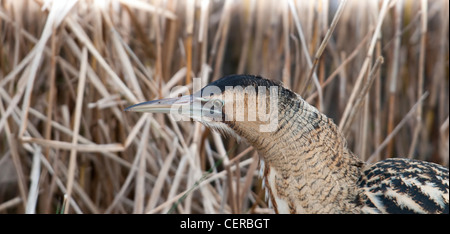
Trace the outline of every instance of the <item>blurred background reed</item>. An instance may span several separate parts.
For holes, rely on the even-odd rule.
[[[246,142],[224,137],[195,122],[175,122],[170,116],[123,112],[125,107],[138,102],[168,97],[174,87],[184,87],[186,92],[200,87],[192,87],[193,78],[201,78],[205,85],[225,75],[239,73],[254,74],[280,81],[332,118],[344,131],[350,148],[365,161],[372,162],[389,157],[409,157],[439,163],[449,167],[449,3],[445,0],[316,1],[204,0],[77,0],[58,1],[32,0],[0,0],[0,213],[269,213],[258,176],[258,155]],[[334,19],[338,23],[324,46],[323,54],[317,53]],[[335,16],[341,6],[342,14]]]

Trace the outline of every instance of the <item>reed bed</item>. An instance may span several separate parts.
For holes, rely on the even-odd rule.
[[[224,75],[240,73],[256,74],[282,82],[336,121],[348,140],[348,146],[364,160],[374,162],[389,157],[409,157],[449,165],[449,31],[449,2],[444,0],[326,1],[282,1],[135,0],[87,1],[1,0],[0,8],[0,213],[272,213],[266,204],[258,175],[259,155],[246,142],[224,137],[195,122],[178,122],[166,115],[123,112],[125,107],[138,102],[168,97],[174,88],[188,93],[199,89],[192,85],[195,78],[200,78],[206,84]]]

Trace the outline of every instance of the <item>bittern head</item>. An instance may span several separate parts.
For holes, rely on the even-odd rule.
[[[230,133],[253,132],[272,132],[276,130],[278,123],[278,116],[280,104],[279,98],[295,98],[296,94],[284,88],[278,83],[257,76],[247,75],[230,75],[211,83],[192,95],[188,95],[140,103],[129,107],[124,110],[128,111],[132,111],[158,113],[172,113],[176,120],[183,120],[192,119],[200,122],[208,127],[221,132]]]

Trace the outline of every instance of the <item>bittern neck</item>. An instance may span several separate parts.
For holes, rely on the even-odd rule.
[[[332,120],[327,117],[298,96],[298,99],[280,100],[277,131],[262,133],[250,128],[254,125],[236,123],[233,128],[237,133],[247,139],[252,145],[258,149],[265,163],[264,179],[275,210],[280,213],[318,213],[323,212],[327,213],[358,212],[357,207],[360,192],[357,188],[357,183],[363,163],[347,148],[346,141]],[[341,201],[337,207],[334,202]]]

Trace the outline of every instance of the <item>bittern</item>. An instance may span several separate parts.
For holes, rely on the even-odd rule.
[[[256,76],[246,75],[230,75],[222,78],[206,86],[194,94],[136,104],[125,110],[130,111],[169,113],[194,119],[215,130],[241,136],[257,149],[261,157],[261,174],[269,205],[278,213],[449,213],[449,169],[434,163],[403,158],[390,158],[370,165],[364,162],[347,147],[346,140],[333,121],[304,100],[301,96],[273,81]]]

